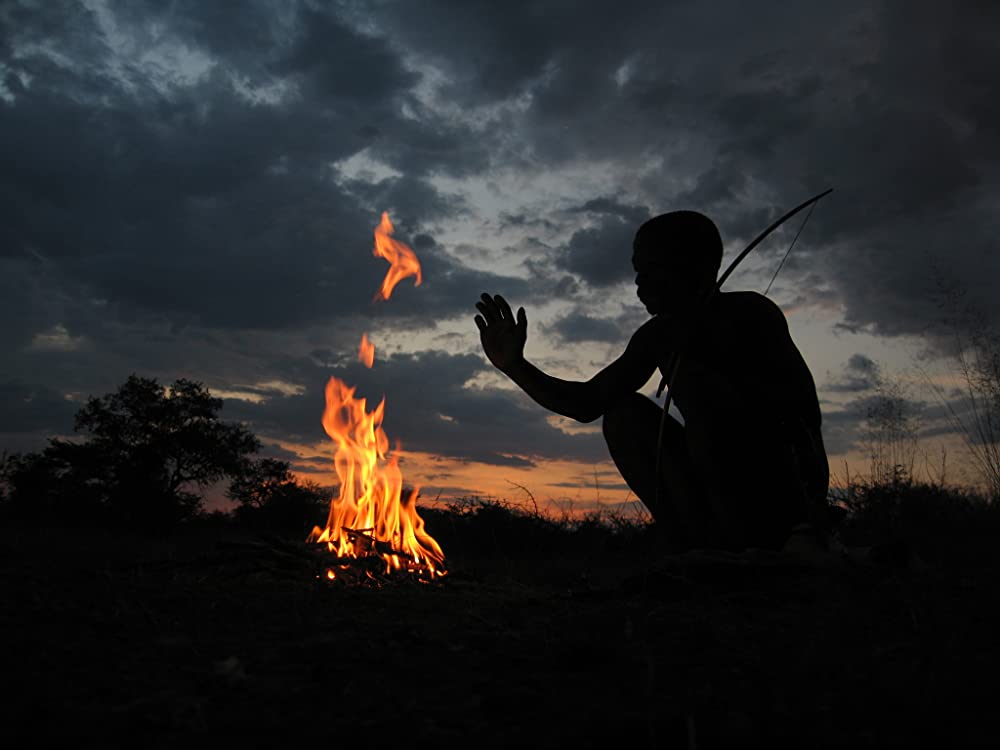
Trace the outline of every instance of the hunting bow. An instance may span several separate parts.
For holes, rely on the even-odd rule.
[[[755,238],[733,261],[719,278],[713,288],[705,296],[702,302],[707,302],[721,287],[735,269],[744,259],[753,250],[776,229],[786,221],[809,206],[810,210],[786,251],[765,292],[766,295],[808,220],[816,203],[834,190],[830,188],[814,196],[795,207],[776,220]],[[662,378],[656,393],[658,398],[667,387],[667,393],[664,403],[659,427],[655,465],[654,488],[656,505],[660,504],[662,464],[662,457],[664,430],[672,397],[673,385],[680,363],[680,352],[675,352],[668,364],[667,372]]]

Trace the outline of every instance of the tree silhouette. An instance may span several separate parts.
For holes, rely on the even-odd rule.
[[[87,519],[132,525],[170,525],[196,514],[202,504],[201,490],[217,481],[239,474],[261,444],[244,425],[219,421],[223,400],[212,396],[202,384],[180,378],[167,388],[154,380],[133,375],[113,393],[89,399],[75,416],[75,430],[87,437],[80,442],[53,438],[41,453],[9,457],[5,477],[7,505],[24,516],[57,516],[53,519],[76,523]]]
[[[241,471],[234,475],[226,495],[238,503],[235,513],[236,518],[248,525],[258,529],[304,536],[315,524],[320,524],[325,520],[332,492],[313,482],[300,482],[294,476],[287,462],[271,458],[246,461]]]

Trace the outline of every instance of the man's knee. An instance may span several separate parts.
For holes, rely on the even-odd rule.
[[[656,415],[653,411],[658,412],[656,404],[646,397],[638,393],[632,393],[618,401],[604,413],[602,421],[602,431],[605,438],[609,443],[618,441],[624,437],[635,437],[637,432],[642,432],[644,427],[650,420],[651,416],[655,419]]]

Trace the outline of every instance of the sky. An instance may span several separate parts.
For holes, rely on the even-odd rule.
[[[836,191],[819,203],[770,291],[816,379],[831,469],[862,460],[863,418],[879,373],[902,381],[929,453],[950,445],[959,464],[961,447],[943,404],[920,391],[919,372],[950,389],[956,384],[941,289],[957,289],[992,321],[998,321],[1000,104],[993,73],[1000,48],[1000,5],[986,0],[806,3],[588,1],[98,2],[3,0],[0,14],[0,450],[33,450],[72,430],[73,415],[89,396],[111,392],[133,372],[166,383],[191,377],[225,399],[222,417],[247,421],[271,455],[287,459],[301,477],[330,481],[333,450],[319,423],[327,379],[343,378],[374,404],[386,397],[385,431],[402,446],[404,476],[430,498],[489,496],[571,511],[609,505],[627,509],[630,498],[595,424],[583,425],[549,414],[492,369],[479,347],[474,305],[481,292],[501,293],[528,312],[528,358],[559,378],[587,379],[616,357],[646,315],[634,294],[630,241],[644,219],[676,208],[702,211],[718,224],[725,246],[724,267],[762,229],[788,208],[829,187]],[[423,284],[402,281],[389,302],[371,302],[387,266],[372,255],[373,231],[385,210],[423,265]],[[802,220],[795,218],[770,237],[724,287],[763,292]],[[377,349],[371,371],[356,361],[358,342],[366,330]]]

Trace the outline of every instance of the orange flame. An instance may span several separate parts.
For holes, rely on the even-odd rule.
[[[422,273],[420,264],[411,248],[405,244],[390,237],[394,232],[394,227],[390,220],[387,212],[383,212],[380,225],[374,230],[375,244],[373,255],[384,258],[390,263],[390,267],[373,301],[389,299],[394,288],[403,279],[409,276],[415,276],[415,286],[419,286],[422,281]]]
[[[326,387],[326,405],[322,420],[324,429],[337,446],[334,462],[340,485],[339,496],[332,501],[325,529],[315,527],[307,540],[311,542],[327,542],[329,550],[341,557],[359,557],[378,553],[386,563],[386,572],[403,569],[429,572],[431,578],[443,574],[444,555],[438,543],[425,531],[424,522],[416,510],[418,489],[414,489],[406,499],[402,499],[402,476],[396,455],[387,456],[389,440],[382,427],[385,399],[370,414],[366,408],[366,399],[354,398],[355,388],[332,376]]]
[[[367,333],[363,333],[363,334],[360,344],[358,355],[359,360],[369,369],[373,367],[375,352],[375,346],[368,338]]]

